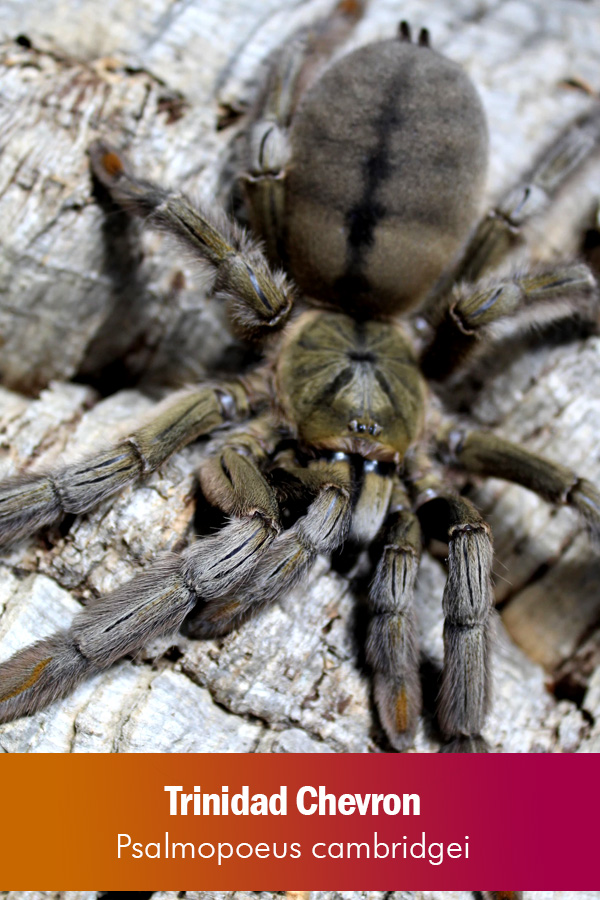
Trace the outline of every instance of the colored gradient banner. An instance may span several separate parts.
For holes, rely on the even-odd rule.
[[[586,890],[599,886],[598,845],[598,761],[596,756],[398,755],[247,755],[204,754],[198,755],[52,755],[4,756],[2,760],[3,810],[1,825],[1,869],[6,889],[40,888],[166,890],[176,885],[205,890],[301,887],[324,890],[391,890],[418,884],[452,890],[496,888]]]

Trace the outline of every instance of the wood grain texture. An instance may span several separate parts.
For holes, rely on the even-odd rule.
[[[0,13],[0,130],[4,136],[0,186],[0,434],[3,475],[69,457],[127,426],[151,404],[146,388],[198,379],[214,366],[233,370],[244,353],[226,330],[223,312],[206,300],[192,262],[158,234],[141,234],[138,225],[103,210],[92,193],[85,148],[100,135],[126,148],[138,169],[206,201],[220,191],[219,177],[238,123],[217,131],[219,113],[241,110],[255,92],[266,54],[297,28],[331,8],[324,0],[208,0],[173,5],[165,0],[69,3],[53,0],[24,5],[8,0]],[[162,640],[81,686],[72,696],[33,717],[0,727],[0,746],[7,751],[375,751],[388,748],[374,714],[358,638],[364,627],[349,582],[320,559],[308,584],[241,630],[219,641]],[[484,734],[496,751],[600,751],[600,563],[572,513],[553,510],[520,488],[491,480],[470,490],[495,532],[497,594],[511,640],[500,626],[495,667],[495,705]],[[401,16],[431,29],[434,44],[468,69],[480,90],[490,123],[492,153],[487,196],[489,203],[507,189],[569,122],[598,101],[567,80],[600,89],[600,22],[595,4],[576,0],[490,2],[415,0],[402,4]],[[177,548],[193,534],[195,472],[208,447],[201,442],[185,450],[144,483],[61,530],[35,538],[3,556],[0,584],[0,651],[4,657],[36,638],[67,624],[80,603],[129,579],[163,550]],[[500,360],[494,375],[473,400],[471,418],[600,482],[600,341],[590,338]],[[588,166],[550,214],[530,230],[534,258],[550,259],[573,255],[600,191],[598,163]],[[436,687],[432,673],[441,661],[443,564],[430,557],[423,564],[418,591],[429,712],[418,732],[416,749],[433,753],[441,744],[430,719]],[[354,45],[393,33],[400,15],[397,2],[373,0],[350,42]],[[111,393],[103,399],[89,382]]]

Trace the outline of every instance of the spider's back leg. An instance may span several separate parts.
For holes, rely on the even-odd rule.
[[[483,275],[498,267],[513,248],[523,241],[526,223],[542,214],[564,186],[600,146],[600,111],[597,106],[574,123],[539,158],[528,175],[505,195],[496,207],[483,218],[467,243],[457,264],[450,268],[427,300],[420,313],[433,329],[422,358],[422,366],[427,377],[438,380],[448,377],[488,340],[573,317],[577,317],[585,328],[597,328],[599,309],[595,279],[590,270],[581,263],[565,263],[513,274]]]
[[[439,434],[438,439],[442,455],[451,462],[474,474],[507,479],[534,491],[549,503],[570,506],[577,511],[587,524],[594,538],[600,539],[600,491],[593,483],[579,476],[569,468],[546,459],[515,444],[488,432],[455,428],[447,428]]]
[[[483,216],[464,248],[458,261],[438,284],[421,312],[436,326],[445,312],[448,296],[453,284],[464,281],[469,282],[477,281],[486,273],[498,267],[512,248],[522,239],[525,225],[545,210],[567,182],[598,148],[600,141],[600,110],[597,105],[590,112],[581,117],[567,128],[552,145],[543,152],[523,179],[509,190],[500,200],[497,205]]]
[[[300,99],[318,75],[334,51],[351,32],[364,10],[365,2],[348,3],[341,0],[328,16],[315,23],[309,28],[301,28],[272,56],[264,87],[255,104],[247,131],[240,181],[246,198],[251,226],[263,239],[267,255],[271,262],[286,261],[286,254],[284,237],[285,223],[285,197],[287,170],[291,155],[289,128]]]
[[[506,330],[521,331],[576,316],[589,328],[597,327],[600,309],[596,280],[588,267],[580,263],[558,265],[549,269],[500,277],[489,277],[473,285],[463,284],[456,288],[430,343],[425,349],[421,362],[425,376],[437,380],[448,377],[485,343],[503,336]]]

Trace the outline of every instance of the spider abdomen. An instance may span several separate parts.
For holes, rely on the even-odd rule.
[[[290,134],[292,155],[286,182],[286,244],[292,273],[305,293],[340,305],[350,314],[388,314],[414,307],[448,265],[468,236],[479,208],[487,161],[487,126],[480,100],[468,76],[455,64],[428,48],[393,39],[361,48],[330,67],[307,94],[294,117]]]
[[[278,396],[286,419],[306,444],[318,448],[355,453],[367,458],[384,460],[401,459],[409,446],[419,437],[422,427],[425,396],[425,383],[416,364],[410,343],[400,326],[375,321],[361,322],[337,312],[310,311],[301,316],[285,338],[277,363]]]

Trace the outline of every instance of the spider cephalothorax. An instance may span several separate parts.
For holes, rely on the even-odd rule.
[[[53,522],[65,512],[79,514],[160,466],[169,455],[198,436],[224,428],[199,476],[204,496],[232,519],[220,530],[161,560],[139,577],[84,609],[69,628],[22,651],[0,666],[0,721],[26,714],[67,693],[81,678],[140,648],[151,637],[177,628],[187,616],[190,634],[221,635],[279,596],[307,573],[317,554],[335,552],[347,539],[365,547],[377,538],[382,550],[370,589],[371,621],[366,645],[380,717],[392,744],[401,750],[412,742],[421,704],[413,592],[424,536],[447,541],[449,573],[443,600],[445,650],[439,722],[451,748],[478,749],[488,704],[492,548],[489,528],[471,503],[443,482],[442,461],[481,475],[495,474],[527,486],[551,502],[573,505],[596,531],[600,528],[600,495],[590,482],[507,441],[446,419],[438,403],[428,403],[427,381],[452,373],[483,338],[493,338],[496,325],[510,317],[518,324],[576,315],[592,323],[598,313],[594,279],[580,263],[448,288],[453,269],[475,280],[526,218],[528,197],[550,196],[580,159],[581,134],[596,139],[600,130],[597,114],[583,121],[543,157],[531,174],[469,237],[479,207],[487,157],[487,128],[477,93],[461,69],[430,49],[426,31],[415,46],[404,22],[398,38],[361,48],[320,72],[319,53],[332,20],[298,36],[272,60],[268,84],[250,118],[242,178],[251,224],[263,239],[270,260],[282,262],[305,297],[301,300],[283,272],[272,270],[259,246],[223,214],[194,209],[186,199],[137,177],[119,153],[101,141],[90,149],[93,172],[117,204],[177,236],[203,260],[212,276],[214,294],[227,300],[234,328],[247,338],[265,342],[265,363],[235,379],[204,384],[175,395],[121,441],[64,468],[0,484],[0,536],[7,542]],[[400,317],[426,301],[430,336],[421,349]],[[290,495],[304,497],[306,509],[290,528],[282,528],[282,509]]]
[[[398,324],[358,321],[339,313],[314,311],[305,314],[291,327],[282,344],[276,365],[277,394],[285,417],[306,446],[360,455],[367,459],[402,461],[406,451],[422,433],[424,415],[425,383],[420,373],[410,342]]]

